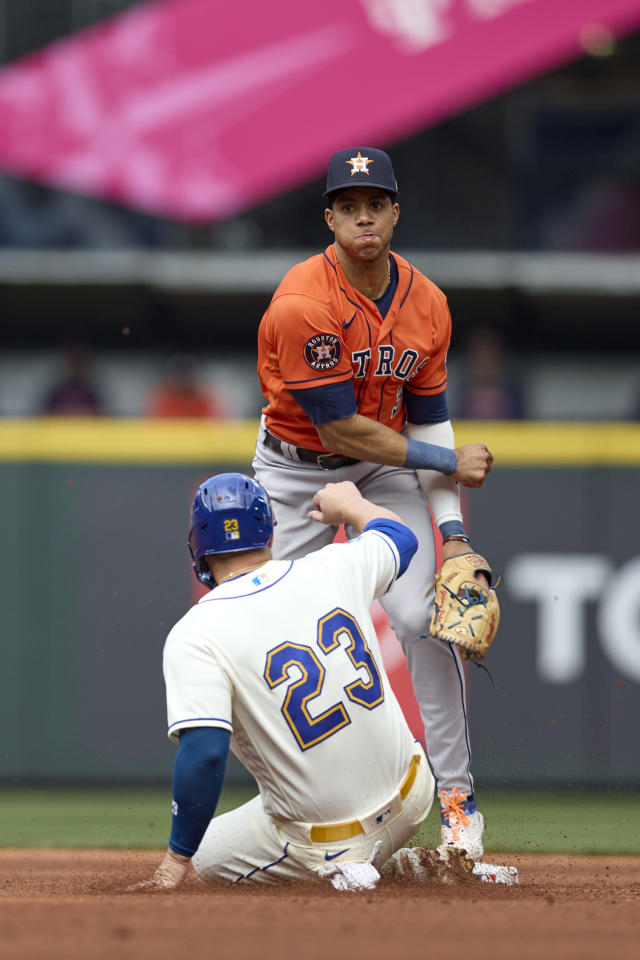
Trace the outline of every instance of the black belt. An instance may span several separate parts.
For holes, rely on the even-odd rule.
[[[357,459],[333,453],[321,453],[300,447],[294,447],[295,453],[301,462],[314,464],[324,470],[332,470],[352,465],[359,462]],[[283,446],[293,446],[282,441],[272,434],[265,427],[263,441],[265,446],[274,451],[282,455],[286,456]]]

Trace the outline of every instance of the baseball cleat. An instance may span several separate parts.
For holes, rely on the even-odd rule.
[[[422,885],[441,884],[453,885],[467,883],[473,880],[473,862],[467,859],[461,851],[441,852],[422,847],[400,848],[384,864],[381,871],[383,879],[387,881],[418,883]]]
[[[443,852],[422,847],[400,848],[386,862],[381,869],[382,876],[385,881],[408,882],[424,885],[442,884],[453,885],[467,884],[476,882],[515,885],[519,882],[517,868],[514,867],[473,862],[466,857],[464,851],[448,848]]]
[[[465,796],[455,787],[450,793],[444,791],[440,794],[441,804],[441,832],[442,842],[437,849],[441,852],[453,849],[463,851],[468,859],[475,861],[482,860],[484,853],[482,838],[484,827],[484,820],[482,815],[477,809],[475,798],[471,795]]]
[[[481,882],[511,885],[519,885],[518,871],[516,867],[508,866],[495,865],[484,863],[475,863],[472,872]]]

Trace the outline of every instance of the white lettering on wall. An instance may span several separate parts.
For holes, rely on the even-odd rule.
[[[640,683],[640,556],[626,563],[606,585],[598,611],[598,624],[601,644],[609,660],[622,673]]]
[[[570,554],[525,554],[512,560],[505,571],[505,583],[510,593],[518,599],[537,602],[536,658],[538,673],[543,681],[551,683],[569,683],[579,679],[586,666],[585,603],[599,599],[611,568],[611,559],[602,555]]]

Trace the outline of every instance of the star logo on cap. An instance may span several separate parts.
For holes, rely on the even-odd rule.
[[[358,151],[357,156],[345,161],[352,167],[351,176],[359,172],[369,174],[368,165],[374,162],[367,157],[362,157],[360,151]]]

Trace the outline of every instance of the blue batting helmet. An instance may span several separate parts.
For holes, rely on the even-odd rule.
[[[262,486],[253,478],[242,473],[225,473],[208,478],[197,490],[192,507],[191,526],[188,543],[196,576],[203,584],[211,589],[216,585],[212,574],[204,558],[211,555],[244,551],[268,546],[271,541],[275,521],[269,496]]]

